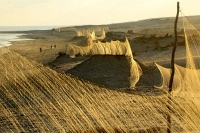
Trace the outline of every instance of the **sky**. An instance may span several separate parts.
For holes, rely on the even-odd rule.
[[[176,16],[177,0],[0,0],[0,26],[57,26],[64,25],[68,26],[79,25],[87,25],[91,24],[95,25],[102,24],[107,24],[125,22],[134,21],[152,18],[167,17],[172,17]],[[200,15],[200,10],[199,6],[200,4],[200,0],[179,0],[180,4],[180,8],[186,16],[195,15]]]

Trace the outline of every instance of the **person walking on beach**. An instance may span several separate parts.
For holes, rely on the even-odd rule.
[[[40,48],[40,52],[42,52],[42,48]]]

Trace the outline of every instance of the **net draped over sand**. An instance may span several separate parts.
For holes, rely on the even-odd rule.
[[[142,92],[142,95],[133,90],[129,92],[116,90],[111,90],[107,88],[98,86],[90,82],[77,79],[69,75],[59,73],[34,61],[28,59],[6,48],[2,48],[0,51],[0,121],[0,131],[3,132],[95,132],[132,132],[136,133],[143,132],[159,133],[166,132],[168,127],[173,133],[191,133],[200,133],[200,108],[199,97],[191,97],[195,95],[186,95],[188,94],[198,94],[199,85],[198,70],[197,71],[198,66],[191,56],[195,55],[196,57],[197,51],[193,55],[194,47],[192,51],[187,50],[187,61],[189,64],[184,68],[176,65],[175,81],[173,87],[180,92],[170,99],[166,93],[158,94],[151,92]],[[199,31],[185,29],[187,47],[192,47],[190,45],[193,41],[192,37],[199,35]],[[170,70],[157,65],[163,76],[163,86],[166,86],[170,71]],[[134,61],[126,44],[123,44],[118,52],[123,51],[123,55],[130,56],[130,63]],[[99,53],[96,47],[100,47],[104,51],[103,54],[113,50],[108,50],[102,47],[100,44],[96,43],[93,52],[94,54]],[[170,115],[171,120],[170,127],[167,122]],[[182,79],[181,84],[177,80]],[[195,42],[199,40],[196,37]],[[184,95],[178,95],[182,93]],[[93,48],[91,47],[89,51]]]
[[[183,21],[183,25],[185,38],[186,58],[186,65],[183,67],[175,64],[175,71],[173,84],[172,89],[172,95],[170,95],[170,99],[175,99],[178,97],[183,99],[189,103],[186,104],[194,105],[193,109],[195,108],[199,109],[199,104],[200,104],[199,100],[200,94],[200,57],[199,51],[200,41],[200,31],[195,28],[185,16],[182,17]],[[156,65],[157,67],[160,71],[162,77],[162,81],[161,85],[157,88],[167,91],[169,85],[169,81],[171,74],[171,69],[163,67],[157,64]],[[193,111],[192,112],[188,112],[190,116],[184,119],[189,119],[193,120],[195,126],[194,127],[198,129],[197,130],[196,132],[199,132],[198,125],[197,127],[200,118],[197,114],[199,114],[199,112]],[[195,132],[187,127],[184,128],[188,130],[187,132]],[[188,107],[184,105],[184,108],[188,109]],[[173,109],[173,106],[168,108]],[[193,116],[193,114],[196,114],[196,116]],[[188,125],[190,124],[192,123],[188,123]]]
[[[133,59],[132,51],[130,47],[130,45],[127,38],[126,37],[125,42],[115,41],[108,42],[104,43],[99,41],[97,42],[93,42],[91,38],[88,38],[85,46],[71,45],[68,46],[66,54],[70,56],[70,57],[74,57],[77,55],[110,55],[123,55],[127,57],[128,57],[128,62],[130,66],[130,74],[131,74],[129,79],[130,81],[130,87],[135,87],[135,85],[139,80],[140,76],[142,75],[142,71],[140,67],[137,62]]]
[[[91,40],[101,40],[105,38],[106,36],[104,28],[101,30],[101,36],[96,36],[95,31],[94,30],[88,29],[76,30],[77,36],[81,36],[90,37],[93,39]]]
[[[182,95],[194,97],[195,96],[199,96],[200,92],[200,61],[199,59],[200,55],[198,49],[199,51],[200,43],[200,31],[195,28],[189,21],[186,17],[183,16],[183,24],[185,36],[186,58],[186,66],[184,67],[180,67],[182,66],[175,65],[175,73],[173,85],[173,94],[176,95]],[[170,75],[171,70],[169,68],[165,68],[157,64],[156,65],[160,71],[162,76],[162,83],[159,88],[167,88],[169,84]]]
[[[171,128],[172,132],[198,132],[200,123],[199,114],[200,109],[193,102],[193,100],[185,100],[184,98],[178,97],[171,99],[170,104],[167,95],[157,95],[150,92],[142,96],[135,94],[127,93],[109,89],[92,84],[86,81],[82,81],[67,75],[58,73],[34,61],[28,59],[18,54],[7,49],[0,49],[3,51],[0,55],[0,107],[0,130],[3,132],[153,132],[166,132],[167,126],[167,114],[171,113]],[[166,105],[170,106],[172,109],[169,111]]]

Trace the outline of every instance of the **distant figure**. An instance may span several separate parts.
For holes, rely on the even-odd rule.
[[[51,48],[52,50],[52,46],[51,44]]]
[[[42,48],[40,48],[40,52],[42,52]]]

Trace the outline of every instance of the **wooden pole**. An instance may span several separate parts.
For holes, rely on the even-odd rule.
[[[179,2],[177,2],[177,12],[175,21],[174,26],[174,32],[175,36],[173,50],[172,49],[171,64],[171,75],[169,83],[168,98],[168,103],[167,107],[169,111],[168,112],[167,117],[167,121],[168,123],[167,122],[168,127],[167,129],[167,133],[171,133],[171,118],[170,114],[171,108],[170,109],[171,101],[171,95],[173,82],[175,70],[174,65],[174,61],[175,53],[177,45],[177,25],[179,13]]]
[[[175,69],[174,68],[174,61],[175,53],[177,45],[177,24],[179,13],[179,2],[177,2],[177,13],[174,25],[174,32],[175,36],[173,49],[171,59],[171,75],[169,83],[169,88],[168,92],[169,94],[172,90],[172,88],[174,76]]]

